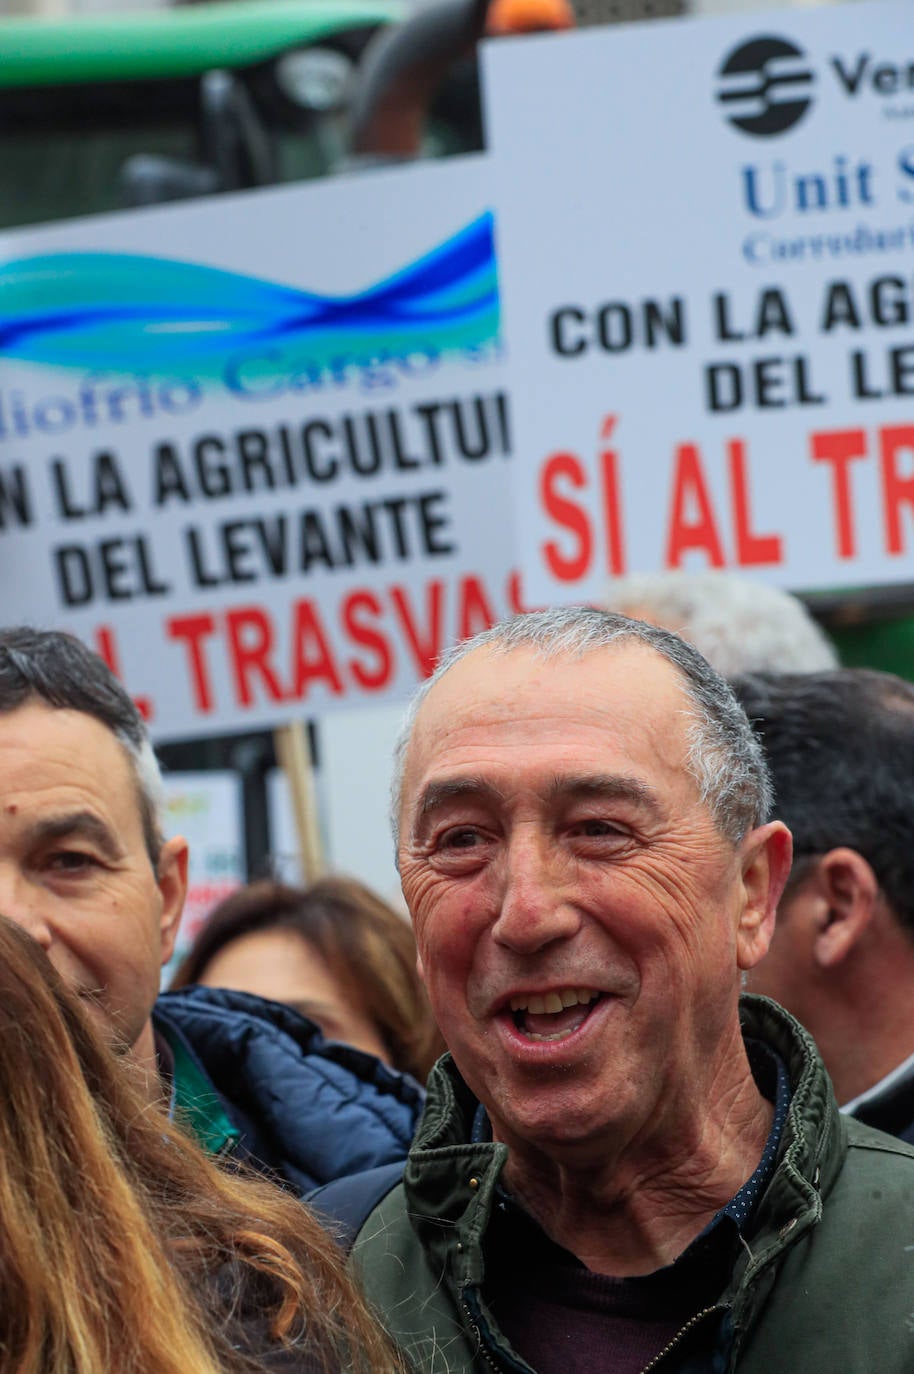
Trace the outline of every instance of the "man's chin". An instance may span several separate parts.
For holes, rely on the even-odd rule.
[[[490,1112],[495,1137],[508,1143],[521,1142],[546,1153],[587,1152],[593,1143],[606,1141],[622,1124],[616,1112],[612,1117],[607,1112],[605,1102],[597,1102],[592,1094],[580,1090],[563,1092],[557,1089],[554,1093],[542,1090],[525,1101],[516,1094],[501,1110],[501,1104],[493,1102]]]

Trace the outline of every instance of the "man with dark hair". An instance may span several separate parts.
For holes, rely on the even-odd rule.
[[[818,1045],[844,1111],[914,1143],[914,827],[912,821],[914,766],[914,686],[896,677],[869,670],[847,669],[813,674],[755,674],[736,679],[733,685],[765,748],[776,796],[775,814],[789,826],[794,836],[794,866],[779,905],[775,932],[768,955],[748,975],[748,988],[779,1000],[808,1028]]]
[[[667,631],[593,609],[569,608],[517,617],[456,648],[417,696],[399,748],[394,805],[400,872],[433,1009],[450,1050],[431,1071],[427,1106],[404,1173],[361,1220],[349,1210],[353,1263],[413,1366],[425,1374],[569,1374],[840,1371],[844,1374],[907,1374],[914,1366],[914,1276],[910,1254],[914,1149],[841,1116],[811,1038],[786,1012],[764,998],[740,999],[740,979],[765,956],[790,858],[790,832],[767,816],[770,794],[762,750],[726,683],[689,644]],[[341,1180],[315,1201],[340,1217],[355,1180]]]
[[[144,1072],[150,1099],[165,1099],[212,1152],[234,1151],[272,1170],[302,1192],[343,1174],[404,1158],[422,1099],[418,1085],[366,1054],[324,1041],[316,1026],[288,1009],[241,994],[196,987],[157,998],[161,968],[173,950],[186,890],[188,848],[182,837],[163,838],[161,777],[146,729],[134,703],[100,659],[69,634],[20,628],[0,631],[0,912],[30,932],[84,1002],[115,1048],[130,1054]]]

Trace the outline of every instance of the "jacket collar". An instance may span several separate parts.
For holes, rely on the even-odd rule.
[[[822,1210],[822,1197],[831,1190],[843,1165],[846,1153],[846,1125],[838,1110],[833,1089],[814,1043],[807,1031],[779,1005],[763,997],[743,996],[740,1011],[744,1035],[766,1041],[787,1064],[792,1094],[775,1175],[758,1204],[747,1239],[751,1255],[747,1273],[751,1277],[819,1221]]]

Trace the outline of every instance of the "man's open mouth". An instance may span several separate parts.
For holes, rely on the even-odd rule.
[[[544,994],[519,995],[510,999],[510,1009],[516,1029],[529,1039],[536,1041],[557,1041],[568,1037],[581,1027],[590,1014],[595,1003],[604,995],[593,989],[568,987],[552,990]]]

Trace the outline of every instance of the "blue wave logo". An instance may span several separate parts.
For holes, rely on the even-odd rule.
[[[499,338],[500,312],[492,214],[488,212],[424,257],[364,292],[344,297],[324,296],[208,266],[150,256],[88,252],[51,254],[14,260],[0,266],[0,355],[60,367],[173,376],[187,371],[204,378],[219,376],[227,359],[256,350],[261,356],[274,349],[285,374],[296,367],[316,374],[345,362],[369,366],[379,359],[407,358],[418,352],[436,356],[476,348]]]

